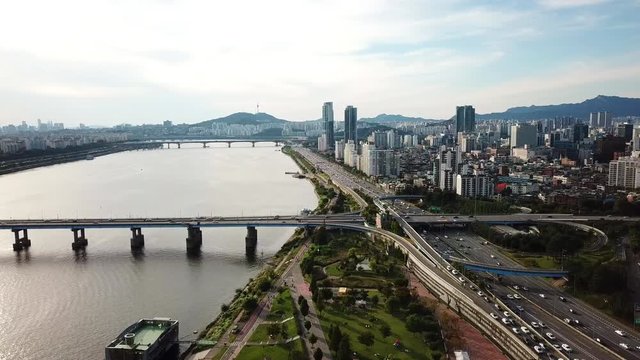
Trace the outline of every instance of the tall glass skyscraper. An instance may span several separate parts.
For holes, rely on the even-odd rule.
[[[344,118],[345,124],[345,143],[352,139],[354,144],[358,145],[357,138],[357,108],[350,105],[345,108],[345,114]]]
[[[324,102],[322,109],[322,115],[324,131],[326,138],[327,146],[329,149],[333,149],[335,145],[334,132],[334,123],[333,102]]]
[[[475,131],[475,109],[470,105],[463,106],[458,106],[456,113],[456,135],[461,132],[465,132],[469,133]]]

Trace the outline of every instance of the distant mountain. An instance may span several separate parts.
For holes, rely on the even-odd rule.
[[[402,115],[384,114],[380,114],[375,117],[371,118],[362,118],[358,120],[373,123],[383,124],[387,123],[406,122],[434,122],[439,120],[420,118],[422,117],[407,117]]]
[[[265,113],[255,113],[255,114],[243,112],[239,112],[223,117],[209,120],[198,123],[192,126],[197,126],[210,127],[214,123],[234,124],[247,125],[254,125],[266,123],[278,123],[287,122],[287,120],[279,119],[269,114]]]
[[[504,112],[499,113],[481,114],[477,114],[476,118],[481,120],[492,119],[503,119],[530,120],[548,118],[552,118],[558,116],[571,116],[584,119],[588,119],[590,112],[605,111],[610,112],[614,117],[629,116],[640,116],[640,99],[636,98],[629,98],[614,96],[608,96],[600,95],[594,98],[586,100],[581,103],[576,103],[553,105],[518,107],[511,108]]]

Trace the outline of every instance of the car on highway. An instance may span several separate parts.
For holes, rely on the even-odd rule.
[[[448,265],[447,264],[446,269],[449,271],[453,270],[452,269],[452,267]]]
[[[571,320],[569,318],[565,318],[563,319],[565,323],[570,324],[571,324]]]
[[[521,330],[524,334],[528,334],[530,333],[529,329],[524,326],[523,326],[520,328]]]
[[[497,319],[499,318],[499,316],[492,312],[491,311],[490,315],[492,318]]]
[[[510,317],[510,313],[506,311],[503,312],[503,313],[505,317],[508,317],[506,318]]]
[[[495,255],[491,254],[490,257],[494,259],[495,259]]]
[[[575,311],[571,308],[570,307],[569,312],[575,314]]]
[[[564,344],[564,342],[561,346],[564,351],[568,352],[572,352],[572,348],[567,344]]]
[[[625,343],[619,343],[619,346],[624,349],[627,350],[629,350],[629,346]]]
[[[540,327],[538,323],[534,321],[532,321],[531,324],[532,327],[536,329]]]
[[[520,289],[518,285],[515,285],[511,287],[515,290],[519,290]]]
[[[523,298],[521,296],[517,294],[513,294],[514,299],[518,299],[519,300]]]
[[[518,328],[514,327],[513,326],[512,331],[516,334],[520,334],[520,330]]]
[[[556,336],[555,338],[555,335],[550,332],[548,332],[545,334],[549,339],[554,340],[555,340]]]
[[[515,299],[514,298],[512,294],[507,294],[506,297],[511,300]]]
[[[626,333],[620,330],[615,330],[615,333],[619,335],[619,336],[626,337]]]
[[[459,273],[459,271],[455,269],[453,269],[452,272],[453,275],[458,275]]]
[[[518,305],[517,304],[516,309],[521,312],[525,310],[524,309],[522,306]]]
[[[463,277],[458,277],[458,280],[462,283],[464,284],[466,281]]]
[[[477,294],[478,296],[483,297],[484,295],[485,294],[481,291],[478,291]]]
[[[545,328],[546,326],[544,323],[539,321],[538,324],[541,328]]]
[[[539,345],[535,345],[533,348],[534,350],[537,354],[541,354],[544,353],[544,349],[540,348],[540,346]]]
[[[544,299],[545,298],[546,298],[545,294],[541,293],[540,292],[539,296]]]
[[[566,302],[567,301],[566,298],[562,297],[564,296],[559,296],[559,298],[562,302]]]

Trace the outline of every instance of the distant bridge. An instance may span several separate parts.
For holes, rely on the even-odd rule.
[[[498,275],[509,276],[517,276],[540,277],[560,278],[568,276],[568,271],[560,270],[551,270],[535,269],[523,268],[505,267],[485,264],[459,258],[455,257],[447,257],[448,261],[462,264],[465,269],[477,272],[486,272]]]
[[[278,138],[268,139],[264,139],[163,139],[143,141],[138,141],[128,142],[131,144],[147,144],[151,143],[167,145],[169,148],[173,145],[177,145],[180,149],[182,144],[202,144],[203,148],[207,148],[209,144],[226,143],[230,148],[232,143],[251,143],[254,148],[256,143],[275,143],[275,147],[285,143],[296,139],[290,139]]]

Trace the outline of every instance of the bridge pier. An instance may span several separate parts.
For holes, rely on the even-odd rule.
[[[74,240],[72,244],[72,249],[75,251],[84,249],[88,244],[88,240],[86,238],[85,233],[85,229],[83,228],[72,228],[71,231],[73,232],[74,236]]]
[[[202,242],[202,232],[200,227],[194,226],[189,225],[187,229],[188,231],[188,236],[186,239],[186,247],[188,253],[199,253],[201,248]]]
[[[208,146],[207,147],[207,142],[203,142],[203,144],[202,142],[203,148],[207,148]]]
[[[255,147],[255,143],[257,142],[253,141],[250,143],[252,143],[252,147]]]
[[[24,249],[28,249],[31,245],[31,241],[28,238],[27,229],[12,229],[12,232],[14,232],[15,241],[13,245],[13,250],[16,251],[20,251]],[[20,233],[23,232],[23,236],[21,238]]]
[[[229,149],[231,146],[231,142],[227,142],[228,146]]]
[[[251,252],[255,252],[255,251],[257,247],[257,230],[255,226],[247,226],[247,235],[245,238],[245,243],[246,251],[247,253]]]
[[[181,143],[177,143],[178,149],[182,148],[181,147]]]
[[[130,240],[131,249],[134,250],[138,250],[144,248],[144,236],[141,231],[141,228],[132,227],[131,230],[132,232],[132,236]]]

